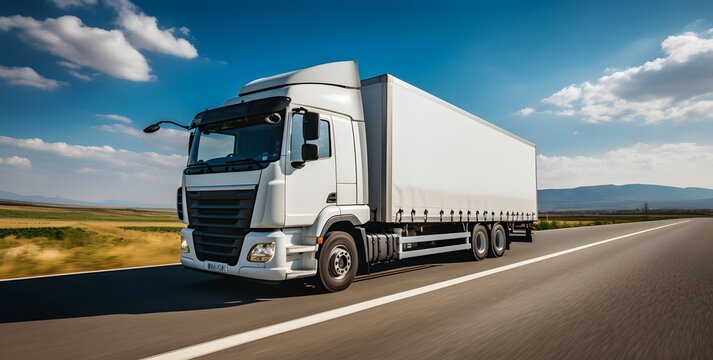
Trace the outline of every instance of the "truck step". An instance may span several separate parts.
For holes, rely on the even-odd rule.
[[[316,275],[316,270],[292,270],[286,273],[286,279],[292,279],[304,277],[308,277]]]
[[[311,252],[316,252],[317,250],[317,246],[315,245],[290,245],[286,247],[287,253],[288,255],[293,254]]]

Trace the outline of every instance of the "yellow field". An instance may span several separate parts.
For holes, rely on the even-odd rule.
[[[180,236],[178,231],[185,225],[175,219],[175,213],[170,211],[64,207],[32,206],[0,205],[0,278],[8,278],[147,265],[174,263],[178,261]]]

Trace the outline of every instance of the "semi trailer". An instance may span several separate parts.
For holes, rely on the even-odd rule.
[[[535,145],[389,74],[361,80],[354,60],[319,65],[252,81],[220,107],[199,112],[185,128],[191,131],[188,163],[182,174],[182,185],[177,191],[177,215],[188,226],[181,231],[181,263],[187,268],[273,282],[313,276],[323,288],[331,292],[347,289],[359,271],[367,271],[375,264],[440,253],[466,251],[475,260],[503,256],[516,231],[531,240],[530,227],[537,218],[536,151]],[[145,128],[148,133],[158,130],[161,122]]]

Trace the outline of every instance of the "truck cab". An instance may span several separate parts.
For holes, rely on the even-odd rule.
[[[358,70],[354,61],[327,64],[256,80],[244,86],[237,97],[229,100],[221,107],[201,112],[193,118],[189,160],[182,176],[182,185],[177,194],[179,218],[188,225],[182,232],[182,254],[180,260],[184,267],[262,280],[279,281],[300,277],[316,276],[318,268],[316,255],[327,229],[343,225],[353,227],[369,222],[368,194],[365,131]],[[355,273],[357,265],[343,255],[335,254],[333,261],[337,263],[333,272]]]

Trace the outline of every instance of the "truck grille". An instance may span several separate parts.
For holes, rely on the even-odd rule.
[[[218,191],[186,191],[187,208],[190,228],[194,229],[193,234],[194,246],[197,258],[202,261],[212,261],[226,263],[232,266],[237,264],[245,235],[249,232],[251,219],[257,190],[220,190]]]

